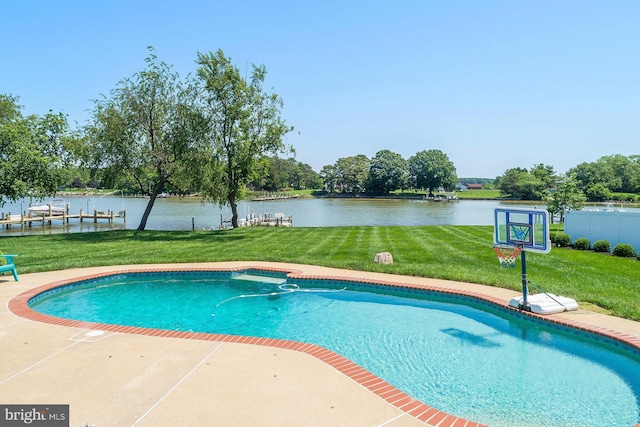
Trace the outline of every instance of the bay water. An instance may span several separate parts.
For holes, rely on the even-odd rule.
[[[349,198],[303,198],[262,201],[239,201],[237,214],[241,217],[282,214],[286,217],[292,216],[293,227],[382,226],[463,225],[493,225],[494,208],[519,205],[514,203],[491,200],[460,200],[456,202],[419,200]],[[51,227],[38,222],[22,230],[19,224],[0,230],[5,235],[42,234],[78,232],[118,229],[137,229],[148,202],[147,197],[109,197],[68,197],[64,199],[70,206],[70,213],[101,211],[126,211],[126,221],[118,218],[111,225],[104,219],[95,223],[91,220],[70,219],[66,225],[56,220]],[[146,230],[212,230],[221,228],[222,220],[231,219],[231,209],[227,206],[221,207],[216,204],[204,203],[199,198],[187,198],[169,197],[156,200],[146,226]],[[6,203],[0,210],[5,214],[19,214],[26,211],[31,203],[26,199],[12,203]],[[30,202],[35,205],[50,202],[46,200],[42,202]]]

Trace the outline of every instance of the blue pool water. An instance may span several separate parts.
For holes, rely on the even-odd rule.
[[[548,325],[469,298],[353,283],[309,280],[287,281],[282,275],[245,272],[139,273],[106,277],[72,285],[37,296],[29,304],[34,310],[51,315],[85,321],[167,329],[289,339],[321,345],[350,359],[412,396],[442,411],[492,426],[632,426],[640,421],[640,355],[637,351],[558,326]]]

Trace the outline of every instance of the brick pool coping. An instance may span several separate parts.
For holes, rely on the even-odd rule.
[[[310,275],[294,269],[269,267],[263,265],[255,266],[249,264],[245,266],[225,267],[152,267],[119,269],[57,281],[30,289],[12,298],[8,304],[9,310],[18,316],[31,320],[59,326],[84,328],[111,332],[196,340],[237,343],[279,348],[300,352],[314,357],[330,366],[402,411],[427,424],[442,427],[478,427],[483,425],[438,410],[406,394],[370,372],[346,358],[322,346],[290,340],[221,334],[177,331],[70,320],[38,313],[28,306],[28,302],[37,295],[55,288],[75,283],[114,275],[140,273],[209,272],[235,272],[256,271],[286,274],[288,279],[321,280],[360,283],[385,286],[410,290],[418,290],[476,299],[531,318],[607,338],[635,349],[640,353],[640,337],[603,327],[563,318],[556,318],[523,311],[509,306],[505,300],[479,292],[419,284],[404,283],[400,280],[376,280],[378,279],[327,275]],[[640,427],[639,423],[633,427]]]

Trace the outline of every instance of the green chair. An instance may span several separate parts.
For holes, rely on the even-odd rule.
[[[4,265],[0,265],[0,272],[2,272],[11,271],[15,280],[18,281],[18,275],[16,267],[13,261],[13,257],[19,256],[17,255],[8,255],[0,254],[0,258],[1,257],[6,259],[6,264]]]

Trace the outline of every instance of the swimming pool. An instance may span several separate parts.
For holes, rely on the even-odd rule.
[[[345,356],[414,397],[446,412],[491,425],[633,425],[639,421],[640,357],[636,351],[587,334],[533,320],[509,310],[467,297],[349,282],[318,280],[286,280],[284,274],[264,274],[255,271],[215,272],[121,274],[77,283],[49,291],[32,299],[30,306],[41,313],[93,322],[122,324],[155,328],[283,338],[319,344]]]

